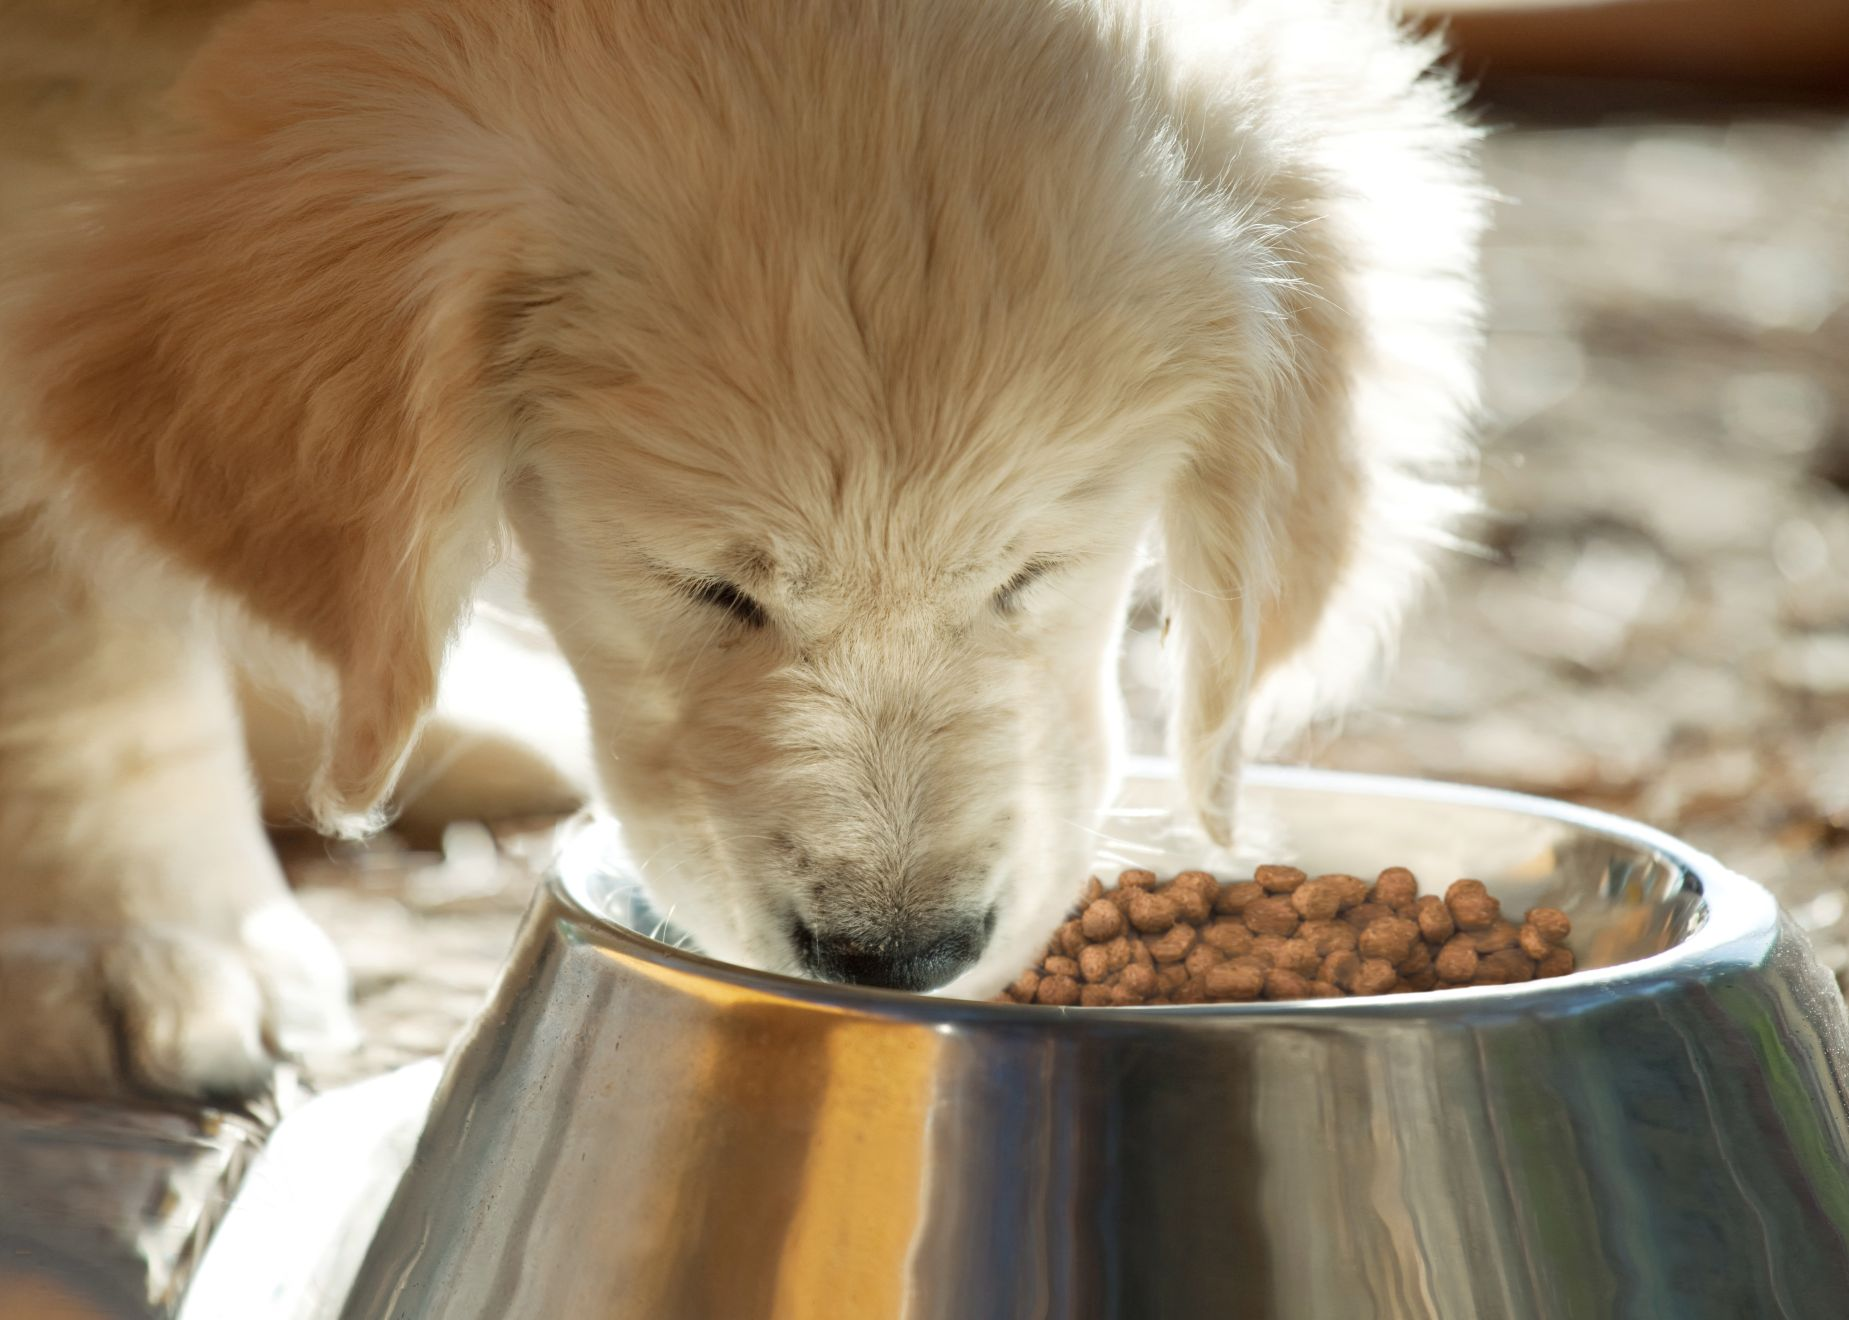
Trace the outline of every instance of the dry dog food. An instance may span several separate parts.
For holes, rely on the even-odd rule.
[[[1372,884],[1349,874],[1310,876],[1289,866],[1261,866],[1251,880],[1223,883],[1204,871],[1184,871],[1165,884],[1148,870],[1125,870],[1112,889],[1093,877],[1078,911],[1059,928],[1039,963],[1025,972],[999,997],[1003,1001],[1061,1006],[1122,1006],[1365,996],[1521,982],[1566,974],[1574,969],[1568,916],[1552,908],[1531,908],[1519,923],[1504,916],[1499,901],[1478,880],[1458,879],[1442,896],[1421,894],[1414,874],[1398,866],[1382,871]]]

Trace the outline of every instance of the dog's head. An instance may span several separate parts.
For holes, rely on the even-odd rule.
[[[732,26],[675,6],[262,6],[206,50],[187,82],[195,134],[130,172],[46,258],[15,348],[43,392],[38,418],[48,454],[103,507],[328,660],[340,683],[318,798],[324,820],[368,811],[387,793],[431,696],[442,653],[505,519],[530,560],[534,598],[587,691],[605,794],[625,821],[658,904],[722,957],[876,984],[991,989],[1044,938],[1082,879],[1114,749],[1110,659],[1139,542],[1160,522],[1182,680],[1178,725],[1189,779],[1216,830],[1252,680],[1306,638],[1350,556],[1363,484],[1345,457],[1344,311],[1336,274],[1304,291],[1306,268],[1341,245],[1286,209],[1253,225],[1254,197],[1181,153],[1138,56],[1064,7],[970,5],[962,20],[846,33],[796,6],[752,38],[793,69],[825,50],[864,69],[769,81]]]

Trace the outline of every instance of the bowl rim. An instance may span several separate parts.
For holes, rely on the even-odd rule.
[[[1705,901],[1706,919],[1678,944],[1647,957],[1534,982],[1360,998],[1120,1007],[1059,1007],[961,998],[827,982],[746,967],[658,941],[601,912],[585,888],[598,856],[607,857],[607,828],[585,827],[560,850],[540,882],[580,929],[608,952],[803,1008],[944,1025],[1051,1025],[1076,1014],[1091,1024],[1191,1024],[1271,1021],[1283,1017],[1363,1015],[1393,1019],[1479,1016],[1486,1010],[1522,1015],[1577,1011],[1588,1003],[1698,980],[1762,962],[1778,935],[1779,907],[1769,891],[1711,856],[1660,830],[1615,814],[1512,790],[1401,776],[1268,764],[1247,766],[1241,779],[1245,785],[1291,791],[1323,790],[1510,811],[1548,819],[1637,849],[1655,851],[1680,868]],[[1122,778],[1175,776],[1175,763],[1163,757],[1130,757],[1122,765]]]

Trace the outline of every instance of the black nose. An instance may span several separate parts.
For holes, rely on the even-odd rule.
[[[819,933],[799,922],[794,931],[796,945],[808,973],[820,979],[876,987],[922,992],[944,985],[975,962],[985,946],[992,923],[986,919],[912,939],[862,939]]]

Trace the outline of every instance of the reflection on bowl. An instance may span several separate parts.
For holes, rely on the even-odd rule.
[[[682,947],[641,904],[609,838],[583,838],[535,900],[497,993],[450,1062],[420,1147],[372,1246],[346,1317],[918,1317],[1342,1317],[1819,1316],[1838,1313],[1849,1288],[1849,1022],[1834,986],[1765,891],[1672,839],[1615,818],[1511,794],[1316,772],[1262,771],[1247,785],[1248,855],[1326,872],[1405,864],[1431,884],[1471,874],[1518,908],[1545,903],[1571,914],[1582,970],[1558,980],[1377,999],[1085,1010],[968,1002],[796,980],[718,963]],[[1141,764],[1126,785],[1101,865],[1234,870],[1183,823],[1167,768]]]

